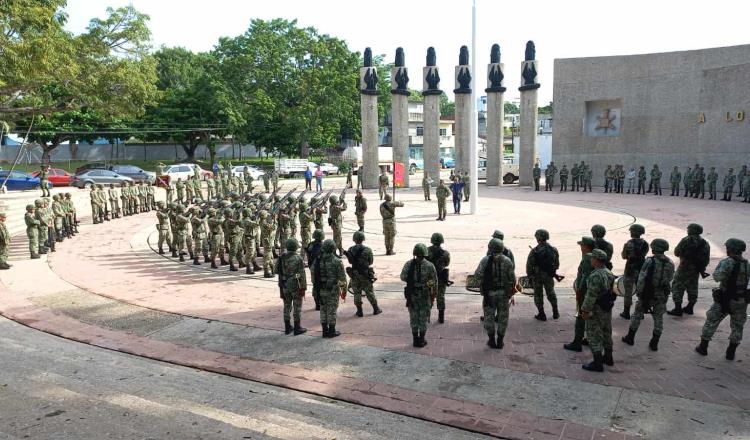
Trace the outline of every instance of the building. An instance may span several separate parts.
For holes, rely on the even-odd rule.
[[[714,166],[722,177],[730,167],[737,168],[750,160],[750,45],[736,46],[677,52],[605,57],[557,59],[554,64],[554,99],[555,125],[552,137],[552,158],[559,166],[584,160],[593,165],[594,182],[601,185],[606,164],[621,164],[627,167],[644,165],[648,170],[657,163],[667,177],[673,166],[678,165],[684,171],[685,167],[698,163],[707,167]]]
[[[424,110],[424,103],[420,100],[410,99],[408,103],[408,124],[409,146],[409,157],[419,161],[423,160]],[[455,122],[453,116],[449,117],[441,117],[439,124],[440,148],[440,158],[449,157],[454,157],[455,140],[453,133]],[[381,133],[381,145],[391,145],[391,117],[389,113],[386,119],[386,125]]]

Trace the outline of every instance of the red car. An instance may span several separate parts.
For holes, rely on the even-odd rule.
[[[55,187],[64,186],[70,186],[71,182],[72,175],[66,171],[62,169],[56,168],[49,168],[48,172],[49,180]],[[39,177],[40,171],[37,171],[31,174],[34,177]]]

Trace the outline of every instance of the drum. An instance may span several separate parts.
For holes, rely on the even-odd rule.
[[[518,279],[518,284],[519,284],[521,288],[520,293],[531,296],[532,294],[533,296],[533,279],[527,276],[523,276]]]
[[[480,292],[481,282],[480,282],[475,278],[474,274],[471,274],[467,276],[466,283],[466,289],[471,292]]]
[[[624,276],[620,276],[615,280],[613,288],[614,293],[618,296],[624,296],[625,294],[625,278]]]

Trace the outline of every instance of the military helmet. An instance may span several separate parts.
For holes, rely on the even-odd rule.
[[[739,239],[731,238],[726,241],[725,246],[728,252],[735,254],[739,254],[743,253],[746,249],[746,243]]]
[[[692,223],[688,225],[687,229],[687,233],[690,235],[699,235],[703,233],[703,229],[701,225],[694,223]]]
[[[385,201],[391,201],[392,199],[391,195],[386,193],[384,197]]]
[[[299,206],[300,210],[306,210],[308,209],[308,205],[307,204],[304,200],[300,202]]]
[[[29,213],[30,212],[36,208],[36,206],[32,204],[28,204],[26,207],[26,209]]]
[[[251,216],[252,214],[252,210],[249,208],[246,208],[242,209],[242,215],[246,218]]]
[[[234,212],[232,208],[226,207],[228,208],[224,208],[223,211],[224,215],[233,216],[234,214]]]
[[[595,241],[593,237],[587,236],[583,236],[580,241],[577,242],[577,244],[587,246],[594,248],[595,246]]]
[[[312,236],[314,240],[323,240],[325,237],[324,231],[321,229],[316,229],[315,231],[314,229]]]
[[[504,249],[504,244],[502,240],[497,238],[494,238],[490,240],[488,244],[488,248],[491,252],[496,253],[501,253]]]
[[[639,236],[645,234],[645,227],[639,224],[633,224],[629,227],[629,231],[633,234]]]
[[[34,201],[34,205],[37,207],[41,207],[43,203],[42,199],[37,199]]]
[[[607,253],[600,249],[595,249],[591,252],[592,258],[599,260],[603,262],[607,262],[608,260]]]
[[[265,210],[261,210],[259,214],[262,219],[264,219],[268,217],[269,216],[269,212]]]
[[[65,196],[69,198],[72,197],[71,193],[67,192],[66,191]]]
[[[547,230],[543,229],[538,229],[534,234],[536,239],[545,241],[549,239],[549,233]]]
[[[365,240],[365,235],[363,232],[359,231],[355,231],[353,235],[353,241],[357,243],[360,243]]]
[[[323,241],[321,249],[323,253],[332,253],[336,250],[336,246],[335,242],[331,239],[327,239]]]
[[[417,257],[427,257],[428,255],[428,250],[425,244],[421,243],[419,243],[414,246],[413,251],[413,255]]]
[[[208,215],[215,215],[217,211],[216,208],[209,208],[207,212],[208,212]]]
[[[436,232],[432,234],[430,241],[433,245],[439,245],[445,242],[442,234],[438,232]]]
[[[597,224],[596,224],[591,227],[591,232],[594,238],[603,238],[606,234],[606,229],[603,225]]]
[[[242,208],[243,205],[242,204],[240,201],[236,201],[231,205],[233,209],[238,209]]]
[[[651,250],[655,253],[663,253],[669,250],[669,244],[666,240],[659,238],[655,238],[657,239],[652,240],[650,244]]]
[[[267,200],[267,196],[265,194],[261,193],[258,197],[260,201],[265,201]]]
[[[56,194],[52,196],[52,198],[54,201],[58,201],[59,200],[59,196],[60,195]]]
[[[227,208],[231,206],[231,202],[228,200],[222,200],[220,204],[221,208]]]
[[[299,248],[299,244],[297,240],[294,238],[290,238],[286,240],[285,246],[286,250],[290,252],[294,252]]]
[[[504,234],[503,232],[499,230],[495,230],[492,235],[493,238],[496,238],[502,240],[504,239]]]
[[[331,195],[329,198],[329,202],[332,203],[338,203],[338,197],[335,195]]]
[[[163,207],[165,203],[164,202],[164,201],[159,200],[161,201],[157,201],[156,204],[159,207]]]

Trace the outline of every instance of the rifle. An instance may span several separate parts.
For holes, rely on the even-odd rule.
[[[341,204],[345,200],[346,194],[348,187],[347,189],[346,185],[340,194],[339,199]]]
[[[291,190],[274,205],[271,211],[271,215],[275,214],[277,212],[287,199],[289,199],[292,194],[297,190],[297,186]]]
[[[558,275],[555,269],[555,273],[553,274],[549,274],[558,282],[562,282],[560,281],[564,280],[565,276],[561,275]],[[530,245],[529,244],[529,250],[530,248],[533,252],[534,248]]]
[[[311,212],[315,209],[319,208],[320,206],[325,205],[326,202],[329,198],[333,190],[329,190],[327,194],[326,195],[322,197],[317,199],[315,203],[311,205],[308,209]]]

